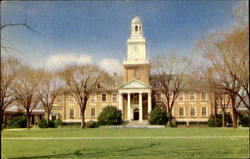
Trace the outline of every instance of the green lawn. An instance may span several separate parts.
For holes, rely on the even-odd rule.
[[[82,129],[39,129],[31,130],[9,131],[3,131],[2,136],[2,152],[9,158],[21,159],[28,158],[105,158],[110,159],[121,158],[128,159],[137,158],[135,159],[160,158],[246,158],[249,156],[248,151],[248,129],[217,128],[174,128],[152,129]],[[47,138],[38,140],[33,139],[25,140],[20,140],[20,138]],[[64,139],[73,137],[76,139]],[[95,138],[91,138],[85,139],[88,137],[97,137]],[[108,139],[102,137],[104,137],[111,137]],[[57,139],[50,140],[55,137]]]

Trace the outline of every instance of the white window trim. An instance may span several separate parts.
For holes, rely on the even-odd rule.
[[[196,111],[196,106],[191,106],[189,109],[189,116],[192,117],[196,117],[197,112]],[[195,115],[193,116],[191,116],[191,108],[194,108],[195,110]]]
[[[75,118],[75,108],[71,107],[69,109],[69,119],[70,117],[70,110],[73,109],[74,115],[73,113],[73,118]]]
[[[201,91],[200,94],[200,100],[203,101],[207,101],[207,93],[206,91]],[[202,99],[202,93],[206,93],[205,95],[206,95],[205,99]]]
[[[106,102],[108,101],[107,93],[101,93],[101,102]],[[104,101],[102,99],[102,95],[105,94],[106,94],[106,100]]]
[[[178,109],[178,117],[185,117],[185,107],[183,106],[179,106]],[[183,108],[183,116],[180,116],[179,112],[179,108]]]
[[[162,93],[160,92],[157,92],[156,95],[156,101],[162,101]],[[160,93],[160,100],[157,99],[159,98],[157,94],[159,94]]]
[[[96,93],[95,93],[91,94],[90,98],[90,102],[96,102]],[[92,96],[94,95],[94,101],[92,101]]]
[[[112,93],[112,102],[117,102],[118,100],[118,94],[116,93]],[[113,95],[116,94],[116,101],[113,100]]]
[[[189,101],[194,101],[196,100],[196,92],[194,91],[189,91]],[[192,100],[190,98],[190,92],[193,92],[194,94],[194,99]]]
[[[209,117],[208,116],[208,106],[201,106],[201,117]],[[204,116],[202,114],[202,108],[205,107],[206,109],[206,115]]]
[[[173,92],[170,91],[169,94],[170,98],[171,102],[173,99]],[[170,96],[171,93],[172,95]]]
[[[91,107],[90,110],[90,117],[93,117],[91,118],[96,117],[97,112],[96,114],[96,108],[95,107]],[[95,114],[96,115],[92,116],[91,112],[92,114],[91,110],[92,111],[93,108],[95,110]]]
[[[185,94],[182,90],[178,95],[178,101],[186,101],[185,100]],[[182,92],[183,94],[183,100],[180,100],[179,97],[179,96]]]

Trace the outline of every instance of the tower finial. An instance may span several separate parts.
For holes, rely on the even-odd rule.
[[[136,5],[136,17],[138,13],[137,14],[138,10],[138,7]]]

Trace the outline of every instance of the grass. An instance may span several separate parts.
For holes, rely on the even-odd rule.
[[[97,137],[97,139],[91,139],[87,140],[81,139],[65,140],[67,139],[56,140],[18,140],[2,139],[2,152],[9,158],[21,159],[28,158],[33,158],[37,159],[44,158],[103,158],[111,159],[120,158],[130,159],[165,158],[248,158],[249,154],[248,149],[248,129],[216,128],[175,128],[153,129],[83,129],[65,129],[40,129],[16,131],[3,131],[2,138],[55,138],[78,137],[82,138],[89,137]],[[98,139],[98,137],[118,137],[114,139]],[[124,139],[123,137],[153,137],[151,138],[128,138]],[[198,138],[189,138],[191,137],[200,137]]]

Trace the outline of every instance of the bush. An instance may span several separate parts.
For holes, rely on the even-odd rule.
[[[249,127],[249,116],[247,115],[242,115],[238,118],[240,119],[240,123],[238,123],[244,127]]]
[[[93,121],[90,121],[86,123],[87,128],[97,128],[99,125],[97,122]]]
[[[166,125],[168,121],[167,115],[166,111],[163,110],[159,108],[155,108],[157,109],[153,109],[150,113],[149,118],[149,123],[152,125]]]
[[[177,122],[175,121],[171,121],[172,125],[172,127],[177,127]],[[170,127],[170,122],[168,122],[166,126],[169,127]]]
[[[215,125],[215,117],[214,115],[210,115],[208,122],[208,125],[211,127],[221,127],[222,125],[222,114],[217,114],[217,125]],[[232,118],[230,113],[225,113],[225,126],[232,124]]]
[[[9,120],[8,124],[8,128],[26,128],[27,124],[27,120],[25,116],[17,116],[19,117],[15,117],[10,120]]]
[[[45,121],[44,117],[40,122],[38,126],[41,128],[48,128],[49,127],[48,124],[46,119]]]
[[[101,125],[116,125],[121,124],[122,119],[122,115],[121,111],[116,108],[117,107],[112,106],[108,106],[103,109],[103,110],[100,114],[98,118],[98,124]]]
[[[57,119],[53,121],[55,125],[55,127],[57,127],[62,126],[63,122],[59,117],[58,119]]]

